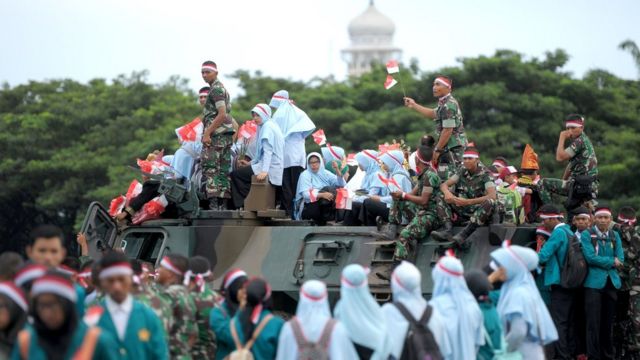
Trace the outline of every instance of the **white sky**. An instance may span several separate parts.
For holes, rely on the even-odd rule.
[[[346,65],[341,59],[339,51],[349,45],[347,23],[367,8],[369,0],[230,0],[224,1],[185,0],[179,1],[153,0],[0,0],[0,81],[15,85],[32,80],[68,78],[84,81],[97,77],[110,79],[120,74],[146,69],[150,70],[150,81],[159,83],[176,74],[190,79],[190,85],[196,90],[203,84],[199,74],[201,61],[209,58],[217,62],[222,78],[237,69],[260,70],[267,75],[303,80],[333,74],[339,79],[345,78]],[[376,7],[396,23],[395,44],[404,50],[403,59],[417,58],[422,69],[427,70],[456,64],[455,58],[494,54],[495,49],[511,49],[533,56],[543,56],[545,51],[563,47],[572,57],[566,69],[580,77],[591,68],[603,68],[621,77],[635,79],[639,76],[630,55],[617,49],[619,43],[629,38],[640,44],[640,0],[529,0],[376,0]]]

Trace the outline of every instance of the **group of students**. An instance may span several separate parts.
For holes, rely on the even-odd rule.
[[[505,242],[502,247],[491,253],[491,263],[483,270],[465,270],[461,261],[450,251],[439,260],[432,271],[433,293],[429,302],[423,297],[421,272],[411,262],[402,262],[393,270],[390,282],[392,302],[379,306],[368,287],[369,269],[357,264],[348,265],[342,271],[340,295],[332,313],[327,285],[317,280],[308,280],[301,286],[295,315],[286,321],[273,313],[271,288],[267,280],[236,269],[229,270],[223,278],[220,295],[211,288],[211,270],[205,258],[170,254],[162,258],[156,272],[151,265],[129,260],[121,251],[108,251],[95,263],[84,257],[78,272],[72,269],[74,261],[66,257],[63,237],[57,228],[45,225],[35,230],[25,252],[30,260],[20,265],[20,258],[8,253],[2,255],[2,281],[0,285],[0,346],[1,356],[16,359],[205,359],[243,358],[250,352],[255,359],[425,359],[490,359],[496,355],[517,353],[528,359],[544,359],[543,347],[557,339],[556,329],[531,274],[538,266],[538,256],[534,250]],[[83,236],[77,240],[83,247]]]

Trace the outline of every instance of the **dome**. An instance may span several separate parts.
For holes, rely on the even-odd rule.
[[[365,12],[358,16],[350,22],[348,29],[350,36],[365,35],[393,35],[395,29],[395,25],[391,20],[376,9],[372,2]]]

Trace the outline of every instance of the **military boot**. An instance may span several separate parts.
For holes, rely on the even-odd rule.
[[[475,223],[471,222],[460,232],[451,238],[456,243],[461,250],[465,250],[470,247],[470,243],[467,239],[479,226]]]
[[[432,239],[437,240],[435,241],[443,242],[450,241],[453,235],[452,231],[453,227],[451,221],[446,221],[443,226],[442,228],[441,228],[437,231],[432,231],[430,235]]]
[[[387,223],[389,224],[382,225],[380,229],[377,233],[376,236],[379,238],[386,240],[392,240],[396,239],[398,231],[398,226],[397,224]]]

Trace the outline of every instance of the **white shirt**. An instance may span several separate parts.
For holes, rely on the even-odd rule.
[[[128,295],[126,299],[121,303],[119,304],[112,300],[110,296],[106,296],[106,307],[111,316],[117,332],[117,334],[120,340],[124,340],[125,333],[132,309],[133,303],[133,299],[131,295]]]

